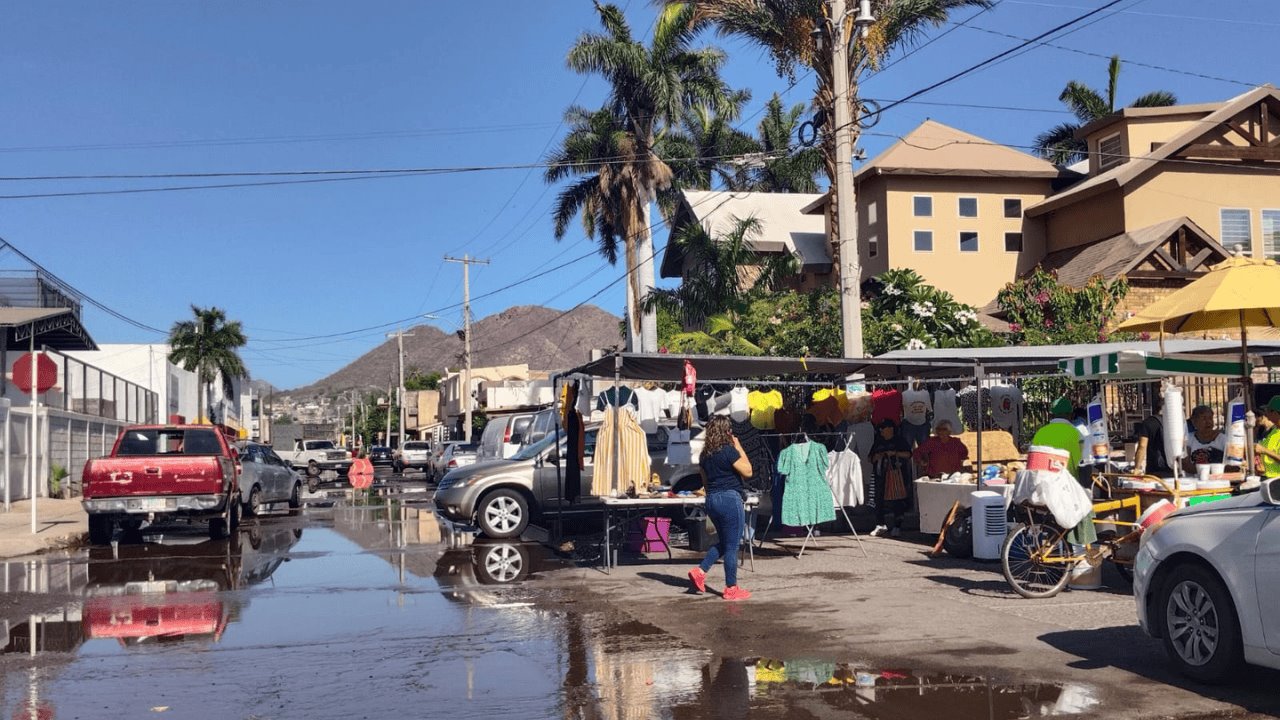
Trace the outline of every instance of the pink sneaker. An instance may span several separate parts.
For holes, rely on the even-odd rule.
[[[727,601],[737,601],[750,599],[751,595],[750,592],[736,585],[735,586],[727,587],[723,593],[723,599]]]
[[[706,573],[699,567],[695,567],[688,572],[688,577],[697,592],[701,593],[706,591],[706,587],[705,583],[706,579]]]

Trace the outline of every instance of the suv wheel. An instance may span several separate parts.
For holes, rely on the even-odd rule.
[[[477,518],[482,532],[488,537],[496,539],[506,539],[520,536],[529,523],[528,501],[518,491],[507,489],[499,489],[486,495],[478,505]]]
[[[1227,679],[1242,661],[1242,643],[1238,619],[1228,591],[1213,573],[1198,565],[1183,565],[1173,569],[1164,583],[1155,609],[1162,624],[1162,636],[1167,655],[1183,674],[1202,682],[1215,683]]]

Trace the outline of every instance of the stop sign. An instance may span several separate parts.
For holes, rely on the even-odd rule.
[[[367,458],[356,458],[349,470],[348,478],[352,487],[356,489],[367,489],[372,485],[374,478],[374,469],[371,461]]]
[[[42,393],[55,386],[57,378],[57,364],[44,353],[25,353],[15,362],[12,373],[12,379],[14,384],[25,393],[30,392],[32,375],[32,358],[35,357],[36,366],[36,393]]]

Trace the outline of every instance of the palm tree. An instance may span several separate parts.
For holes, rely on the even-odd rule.
[[[198,422],[203,421],[208,387],[219,378],[227,395],[233,391],[233,380],[248,377],[248,372],[237,351],[248,343],[239,321],[228,322],[224,311],[218,307],[204,308],[191,305],[195,319],[175,322],[169,333],[169,361],[197,374],[200,385],[200,394],[198,398]]]
[[[598,240],[600,253],[611,265],[617,262],[619,241],[628,239],[626,194],[633,181],[632,176],[641,172],[620,160],[634,158],[634,144],[621,119],[609,108],[591,111],[573,105],[565,112],[565,123],[569,131],[548,158],[544,179],[549,185],[570,178],[577,178],[559,193],[553,210],[554,234],[557,239],[563,238],[574,218],[579,216],[587,238]],[[633,265],[634,243],[625,241],[628,267]],[[660,173],[662,168],[650,168],[648,174]],[[633,285],[628,283],[629,308]]]
[[[724,327],[726,321],[730,328],[737,318],[754,299],[779,289],[782,279],[797,272],[797,260],[789,254],[761,257],[750,246],[750,242],[760,234],[763,225],[757,218],[733,219],[733,228],[716,238],[700,223],[690,223],[679,228],[672,239],[684,253],[689,270],[678,289],[656,289],[645,298],[647,309],[665,308],[675,313],[686,327],[711,329],[710,319],[719,317],[728,319],[714,324]]]
[[[1078,122],[1062,123],[1039,135],[1035,141],[1035,150],[1038,155],[1058,165],[1069,165],[1086,157],[1088,151],[1086,142],[1076,138],[1075,134],[1083,125],[1116,112],[1116,94],[1121,66],[1120,56],[1116,55],[1110,59],[1108,70],[1108,85],[1105,95],[1083,83],[1074,80],[1067,83],[1059,98],[1077,118]],[[1144,94],[1131,103],[1128,107],[1165,107],[1178,104],[1177,97],[1170,91],[1158,90]]]
[[[744,104],[750,100],[750,92],[745,90],[734,92],[730,99],[731,112],[718,113],[703,104],[684,109],[678,126],[664,129],[657,142],[659,155],[663,157],[673,172],[673,189],[711,190],[715,187],[737,191],[749,189],[748,167],[735,159],[760,152],[760,146],[752,137],[732,126]],[[665,211],[671,206],[660,201]]]
[[[802,148],[794,152],[789,152],[792,139],[807,109],[805,104],[797,104],[788,109],[784,107],[780,96],[775,93],[768,103],[758,129],[759,137],[757,141],[766,158],[763,166],[754,173],[750,189],[765,192],[792,193],[815,193],[820,191],[816,177],[823,169],[823,151],[817,147]]]
[[[566,64],[578,73],[601,75],[611,88],[606,106],[621,134],[610,141],[618,154],[611,156],[597,156],[588,164],[600,170],[603,164],[611,167],[610,173],[590,171],[577,185],[589,184],[589,177],[608,182],[589,192],[584,186],[555,208],[556,218],[573,209],[572,198],[595,195],[594,207],[584,201],[575,206],[581,211],[593,209],[607,216],[614,239],[621,238],[626,252],[628,277],[628,336],[634,349],[657,351],[656,316],[640,308],[640,300],[655,286],[650,206],[657,193],[671,183],[672,172],[659,156],[655,144],[660,129],[676,125],[687,108],[702,105],[718,113],[732,112],[732,93],[718,74],[726,56],[716,48],[691,49],[694,34],[691,8],[672,7],[660,15],[649,47],[634,38],[621,10],[615,5],[595,3],[604,33],[584,33],[569,51]],[[572,168],[558,170],[554,167],[547,171],[548,180],[554,182],[557,177],[584,174]]]
[[[713,25],[720,34],[743,37],[765,49],[774,61],[779,75],[794,78],[798,66],[808,66],[818,79],[813,108],[833,119],[835,96],[832,69],[833,38],[849,38],[847,21],[841,23],[841,32],[837,33],[826,0],[652,0],[669,11],[690,6],[693,10],[690,19],[694,30]],[[866,40],[855,37],[848,56],[850,85],[847,96],[855,123],[853,130],[855,142],[858,132],[857,121],[863,113],[859,95],[860,84],[866,73],[876,70],[890,53],[920,40],[928,29],[943,25],[954,10],[970,7],[987,9],[993,6],[992,0],[875,0],[873,9],[876,19]],[[821,145],[827,177],[834,184],[837,163],[833,123],[828,122]],[[833,251],[839,251],[835,213],[837,202],[827,204],[831,222]],[[820,50],[815,39],[815,29],[825,39]],[[834,266],[841,267],[837,256]]]

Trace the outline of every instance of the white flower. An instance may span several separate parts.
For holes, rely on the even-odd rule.
[[[906,347],[907,350],[919,350],[927,348],[926,343],[920,339],[912,338],[907,342]]]
[[[977,322],[977,315],[974,311],[965,309],[965,310],[956,311],[955,318],[962,327],[972,322]]]
[[[901,295],[903,291],[897,288],[894,284],[890,283],[885,285],[884,292],[887,295],[894,296]]]
[[[782,319],[776,316],[772,316],[768,322],[772,325],[778,325],[782,324]]]
[[[924,303],[913,303],[911,307],[913,312],[918,316],[923,318],[932,317],[936,314],[936,309],[933,303],[929,301],[925,301]]]
[[[903,332],[904,328],[900,323],[894,323],[890,326],[893,332],[898,333]]]

